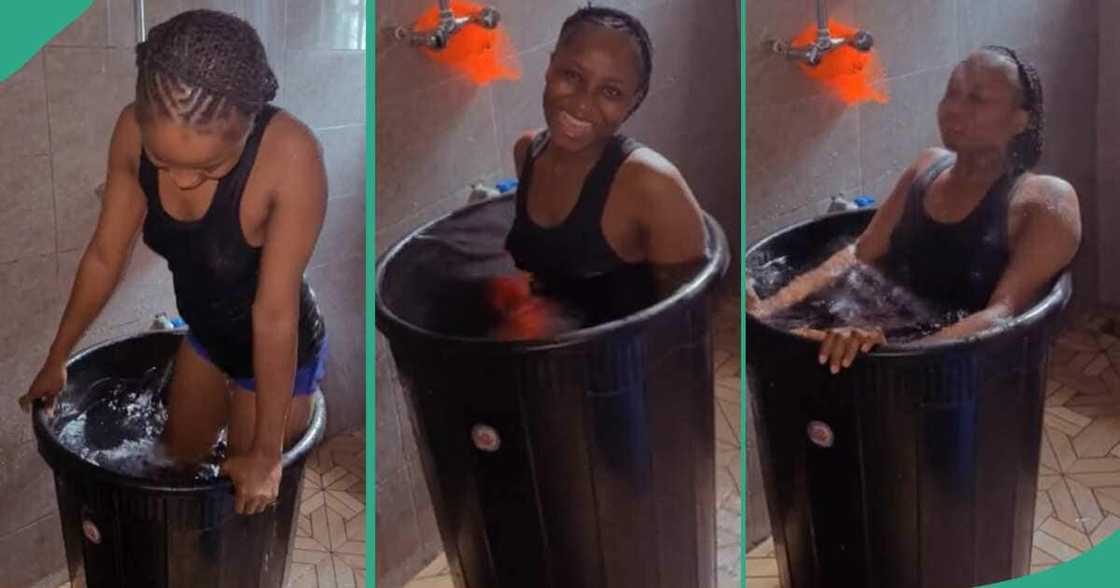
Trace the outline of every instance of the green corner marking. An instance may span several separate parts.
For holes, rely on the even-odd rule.
[[[48,42],[90,8],[94,0],[51,0],[51,2],[8,2],[0,11],[0,81],[6,80],[18,71]]]
[[[1117,572],[1120,556],[1120,533],[1114,532],[1110,537],[1075,559],[1056,565],[1051,569],[1022,578],[988,585],[993,587],[1008,588],[1094,588],[1118,585]]]

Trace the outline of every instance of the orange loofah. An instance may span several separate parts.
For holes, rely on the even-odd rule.
[[[489,303],[498,313],[501,318],[492,335],[497,339],[509,341],[514,340],[545,339],[555,334],[561,328],[560,310],[555,303],[532,294],[528,275],[523,273],[492,277],[487,285],[486,294]]]
[[[458,70],[480,87],[500,79],[513,80],[520,79],[521,73],[516,51],[502,27],[490,29],[474,24],[467,24],[450,37],[447,47],[441,50],[421,49],[433,60]],[[433,6],[415,22],[416,30],[430,30],[439,23],[439,6]],[[451,8],[456,17],[478,12],[482,6],[461,0],[452,0]]]
[[[851,105],[867,102],[887,103],[890,99],[885,90],[885,71],[875,52],[862,52],[848,46],[840,46],[824,56],[820,64],[815,67],[801,64],[801,68],[809,77],[822,83],[845,103]],[[849,37],[858,32],[856,28],[830,19],[828,25],[833,36]],[[801,46],[813,43],[816,39],[817,29],[815,25],[811,25],[793,40],[794,46]]]
[[[493,277],[488,285],[487,294],[490,305],[495,309],[501,312],[510,312],[529,299],[531,295],[531,288],[527,277],[522,274]]]
[[[505,315],[500,325],[495,329],[494,336],[500,340],[533,340],[545,339],[556,333],[556,325],[555,310],[551,304],[544,300],[536,297],[531,297],[520,304]]]

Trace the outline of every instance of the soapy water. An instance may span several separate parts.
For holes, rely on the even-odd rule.
[[[120,474],[153,480],[210,480],[216,478],[225,452],[225,432],[217,441],[209,457],[198,464],[181,464],[169,457],[161,438],[167,421],[167,408],[163,398],[167,376],[155,367],[140,378],[105,378],[94,383],[79,404],[60,401],[51,425],[56,438],[63,446],[87,462]]]
[[[934,302],[922,299],[873,266],[858,262],[834,277],[830,284],[799,303],[766,318],[765,322],[777,328],[790,331],[803,328],[822,330],[844,326],[882,329],[889,342],[896,343],[911,342],[933,334],[969,315],[968,310],[947,308]],[[788,256],[780,256],[756,265],[748,272],[753,286],[762,298],[771,296],[797,276],[811,269],[824,260],[819,258],[812,263],[797,263]],[[841,237],[829,244],[824,250],[834,252],[853,243],[853,237]]]

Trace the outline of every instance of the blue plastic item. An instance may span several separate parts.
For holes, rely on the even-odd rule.
[[[872,196],[861,196],[854,199],[853,201],[857,208],[863,208],[875,205],[876,200]]]
[[[498,191],[502,193],[507,193],[512,191],[516,189],[518,185],[518,181],[517,178],[509,178],[498,181],[495,186]]]

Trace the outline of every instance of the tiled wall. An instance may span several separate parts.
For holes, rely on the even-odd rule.
[[[978,46],[995,43],[1010,46],[1037,65],[1044,85],[1047,145],[1040,171],[1057,174],[1071,181],[1080,195],[1086,238],[1075,267],[1076,287],[1081,304],[1098,299],[1098,262],[1107,243],[1097,240],[1098,193],[1111,194],[1097,187],[1097,154],[1098,3],[1079,0],[835,0],[827,3],[832,17],[866,28],[875,36],[878,52],[887,71],[891,103],[847,109],[808,80],[794,66],[767,52],[762,45],[769,36],[787,39],[815,20],[811,2],[760,0],[747,3],[747,151],[746,231],[748,244],[779,228],[824,212],[830,196],[839,192],[852,196],[868,192],[883,201],[898,176],[923,147],[941,144],[934,112],[953,65]],[[763,497],[750,488],[761,488],[752,418],[748,427],[748,545],[768,534]],[[1115,37],[1105,23],[1114,22],[1100,17],[1102,39]],[[1116,79],[1102,67],[1101,78]],[[1101,55],[1111,56],[1101,44]]]
[[[1098,193],[1102,195],[1098,205],[1098,218],[1096,224],[1100,240],[1099,251],[1106,252],[1120,250],[1120,231],[1115,230],[1120,224],[1120,201],[1116,197],[1120,188],[1120,69],[1115,62],[1117,53],[1120,49],[1120,32],[1107,23],[1116,23],[1120,16],[1120,4],[1114,0],[1099,1],[1099,50],[1097,124],[1096,140],[1098,145],[1096,166]],[[1100,296],[1102,302],[1112,305],[1120,305],[1120,274],[1110,266],[1103,265],[1099,268]],[[1110,259],[1102,254],[1102,259]]]
[[[88,11],[10,79],[0,83],[0,301],[0,364],[6,383],[0,397],[0,477],[0,568],[4,586],[24,587],[63,567],[61,540],[50,473],[36,452],[28,419],[15,405],[39,366],[56,327],[82,251],[92,233],[99,206],[94,190],[103,180],[111,129],[121,108],[133,98],[135,74],[133,0],[96,0]],[[242,0],[146,0],[146,19],[149,26],[192,7],[227,9],[248,19],[261,33],[282,86],[278,102],[315,128],[325,149],[331,190],[327,222],[308,273],[327,315],[332,349],[328,390],[331,431],[363,425],[364,354],[362,325],[364,180],[364,1]],[[117,294],[82,343],[86,344],[146,328],[157,311],[175,312],[170,279],[164,263],[140,243]]]
[[[379,42],[377,56],[377,250],[381,251],[412,228],[464,203],[469,182],[513,176],[512,143],[522,130],[542,126],[541,99],[544,72],[552,45],[564,18],[586,2],[578,0],[492,0],[518,50],[524,72],[521,80],[478,89],[426,60],[416,49]],[[739,238],[739,70],[735,2],[731,0],[617,0],[599,3],[632,10],[648,26],[655,46],[653,91],[624,131],[665,154],[679,166],[704,207],[718,217],[736,251]],[[379,339],[377,385],[377,505],[379,582],[390,588],[400,585],[441,548],[409,421],[408,410],[393,377],[392,363],[383,341]],[[378,27],[411,22],[435,1],[380,0],[377,13]]]

